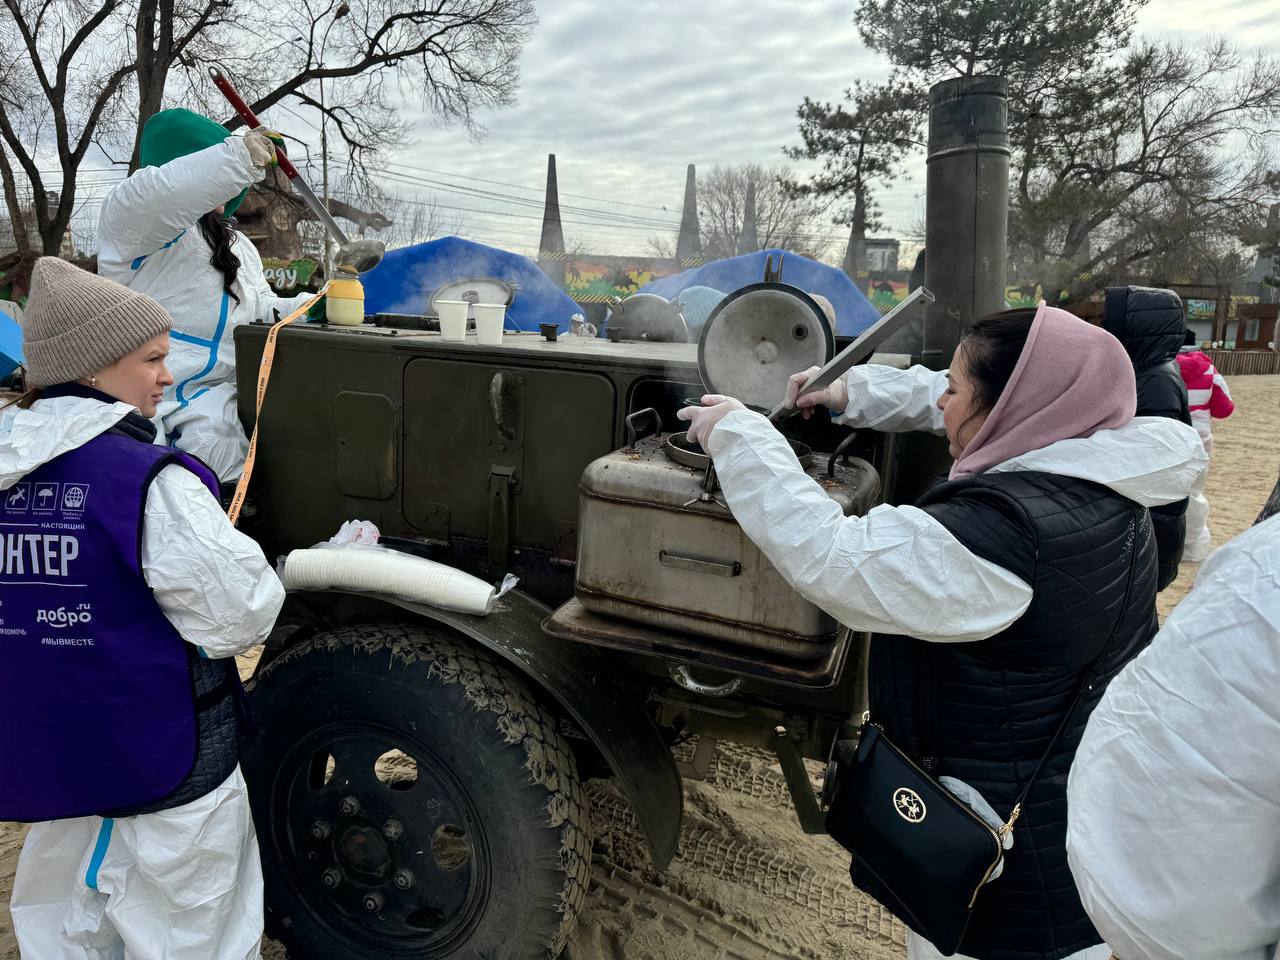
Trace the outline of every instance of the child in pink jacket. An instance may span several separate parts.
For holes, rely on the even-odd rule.
[[[1207,454],[1211,454],[1213,445],[1211,420],[1229,417],[1235,408],[1225,380],[1213,365],[1209,357],[1198,348],[1193,331],[1187,330],[1185,346],[1176,358],[1187,389],[1192,422],[1200,436]],[[1182,559],[1189,562],[1200,562],[1207,558],[1212,543],[1207,523],[1209,505],[1204,493],[1207,470],[1200,476],[1191,495],[1186,515],[1186,534]]]

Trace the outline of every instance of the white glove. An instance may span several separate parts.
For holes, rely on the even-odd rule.
[[[803,417],[808,420],[816,407],[822,406],[839,413],[844,413],[848,404],[848,396],[847,387],[843,377],[839,378],[823,390],[817,390],[800,397],[799,392],[806,381],[821,369],[817,365],[806,370],[792,375],[788,380],[784,402],[786,408],[799,408]]]
[[[690,423],[687,434],[688,441],[701,445],[706,450],[706,440],[719,422],[729,413],[736,410],[747,409],[741,402],[733,398],[709,393],[701,398],[702,407],[684,407],[677,411],[677,418]]]
[[[276,140],[282,141],[279,134],[260,126],[243,134],[242,139],[249,153],[252,163],[257,167],[264,169],[278,164],[276,153]]]

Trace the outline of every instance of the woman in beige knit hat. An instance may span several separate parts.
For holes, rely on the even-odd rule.
[[[52,257],[38,260],[23,321],[30,392],[0,411],[0,738],[0,819],[33,822],[20,858],[10,907],[22,956],[42,960],[126,956],[188,960],[255,960],[262,931],[262,884],[256,837],[237,757],[240,689],[233,656],[266,639],[282,603],[284,592],[257,545],[234,529],[220,507],[217,478],[201,461],[155,442],[155,407],[172,379],[166,367],[170,318],[154,300]]]

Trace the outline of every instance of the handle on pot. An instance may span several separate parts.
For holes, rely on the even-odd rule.
[[[845,455],[846,464],[848,460],[847,451],[857,436],[857,431],[850,431],[849,435],[838,444],[828,460],[827,473],[828,478],[834,478],[836,462],[841,455]]]
[[[734,561],[730,562],[710,560],[670,553],[663,549],[659,554],[660,564],[684,571],[713,575],[730,578],[741,575],[741,563]]]
[[[742,678],[735,677],[722,684],[716,685],[703,683],[694,679],[687,666],[682,665],[678,666],[673,665],[669,669],[670,676],[679,686],[693,693],[714,697],[722,697],[730,695],[737,691],[742,685]]]
[[[663,428],[662,420],[656,409],[649,407],[629,414],[624,420],[626,435],[626,446],[633,447],[640,440],[652,435],[661,433]],[[653,430],[641,433],[641,424],[647,419]]]

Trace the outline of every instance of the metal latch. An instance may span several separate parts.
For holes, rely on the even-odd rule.
[[[512,493],[517,484],[515,467],[495,464],[491,466],[486,485],[489,496],[489,537],[488,560],[490,573],[495,576],[506,572],[510,565],[513,518],[512,503]]]

